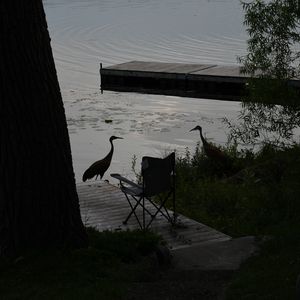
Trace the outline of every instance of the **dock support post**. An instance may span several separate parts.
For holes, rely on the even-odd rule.
[[[102,69],[102,63],[100,63],[100,67],[99,71],[100,75],[100,88],[101,94],[103,94],[103,90],[102,86],[101,82],[102,83],[101,73]]]

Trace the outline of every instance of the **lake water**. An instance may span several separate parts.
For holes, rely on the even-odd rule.
[[[222,122],[223,116],[233,120],[237,117],[240,106],[238,102],[232,102],[131,93],[104,92],[100,94],[99,62],[105,66],[135,60],[187,63],[208,63],[233,65],[237,63],[237,56],[245,54],[247,36],[243,27],[243,12],[239,1],[235,0],[53,0],[44,0],[45,7],[55,60],[66,112],[71,142],[74,168],[77,182],[81,181],[82,172],[93,162],[105,156],[110,148],[108,140],[111,135],[121,136],[125,139],[115,141],[115,152],[111,166],[103,179],[110,179],[109,173],[116,172],[131,176],[131,164],[133,155],[137,155],[138,163],[143,155],[161,156],[168,150],[176,149],[181,154],[188,146],[192,151],[200,137],[197,132],[188,131],[198,124],[202,125],[207,138],[219,144],[225,144],[227,129]],[[109,118],[113,123],[104,123]]]

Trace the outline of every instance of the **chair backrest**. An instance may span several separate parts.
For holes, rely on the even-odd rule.
[[[142,170],[143,184],[144,192],[145,196],[153,196],[165,191],[172,189],[173,185],[172,175],[174,174],[175,164],[175,152],[173,152],[165,158],[158,158],[146,156],[142,157]]]

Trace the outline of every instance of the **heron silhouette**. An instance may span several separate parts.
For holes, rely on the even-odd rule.
[[[111,136],[109,140],[110,144],[111,144],[111,148],[109,152],[104,158],[93,163],[84,173],[82,179],[84,183],[87,179],[91,179],[95,176],[96,176],[95,181],[99,175],[101,180],[104,174],[110,166],[114,150],[113,140],[118,139],[123,139],[122,137],[112,136]]]
[[[204,151],[207,157],[211,158],[211,159],[216,161],[223,162],[223,163],[228,161],[228,156],[223,152],[216,146],[208,142],[207,141],[204,137],[202,131],[202,127],[198,125],[197,126],[190,130],[191,131],[199,130],[200,136],[203,146]]]

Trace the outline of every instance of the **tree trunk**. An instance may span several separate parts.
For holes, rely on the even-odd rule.
[[[28,247],[55,245],[84,246],[87,242],[87,237],[81,219],[73,169],[70,145],[64,109],[51,48],[50,41],[42,0],[6,0],[0,2],[0,255],[15,254]]]

